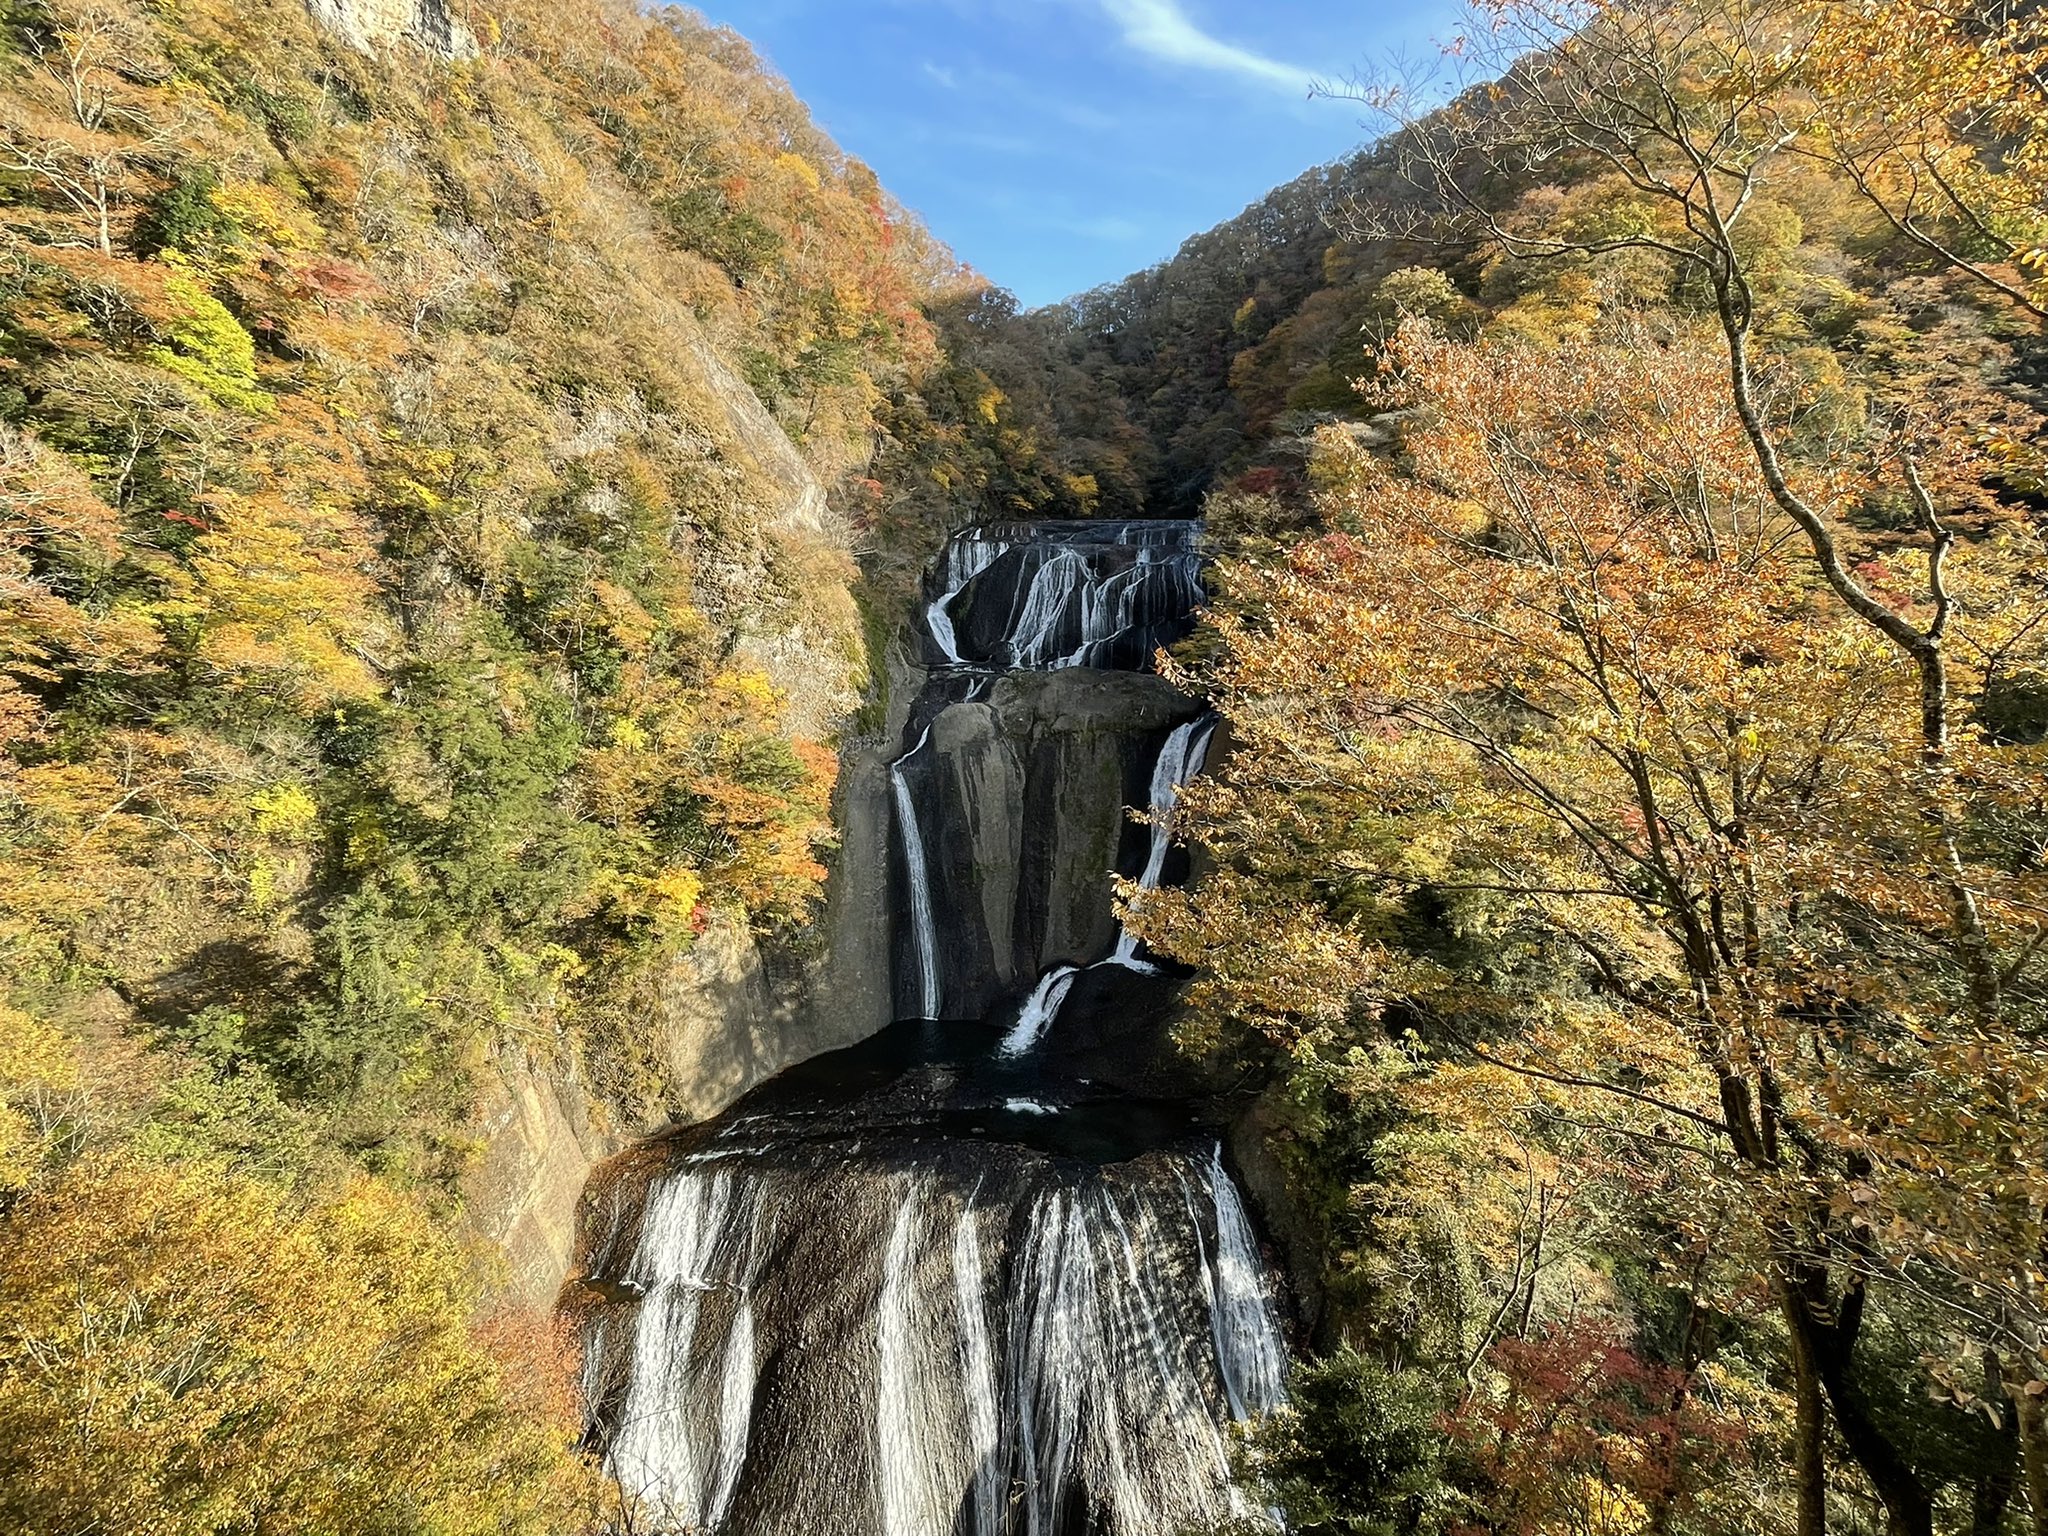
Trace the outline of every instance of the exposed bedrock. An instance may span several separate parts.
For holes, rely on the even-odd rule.
[[[483,1153],[463,1182],[471,1226],[504,1254],[503,1290],[516,1303],[550,1305],[572,1265],[577,1203],[595,1166],[639,1137],[713,1118],[746,1092],[794,1064],[846,1045],[869,1033],[833,1010],[808,1007],[811,976],[801,961],[770,958],[738,919],[722,916],[649,988],[639,1044],[647,1075],[643,1093],[601,1092],[561,1060],[538,1060],[513,1047],[502,1048],[479,1078],[479,1101],[471,1122]]]
[[[1056,965],[1090,963],[1115,946],[1118,932],[1111,899],[1111,872],[1135,876],[1143,869],[1149,838],[1125,808],[1146,805],[1148,783],[1163,742],[1174,727],[1199,713],[1199,707],[1154,675],[1074,671],[1013,674],[998,680],[985,701],[953,703],[933,720],[929,751],[906,769],[923,823],[953,830],[929,849],[934,903],[949,919],[940,929],[945,1016],[976,1018]]]
[[[900,673],[898,697],[924,698],[924,717],[909,710],[897,729],[926,744],[900,767],[920,825],[935,829],[924,848],[937,943],[944,1017],[975,1018],[1028,989],[1053,966],[1094,961],[1116,946],[1110,875],[1138,876],[1146,863],[1149,835],[1126,808],[1144,807],[1161,746],[1174,727],[1201,714],[1201,706],[1155,675],[1074,669],[951,681],[955,694],[985,688],[984,697],[934,700],[915,667]],[[877,748],[851,758],[843,771],[844,840],[832,887],[828,959],[814,998],[815,1033],[857,1038],[920,1011],[912,979],[917,968],[903,851],[892,838],[891,752]]]

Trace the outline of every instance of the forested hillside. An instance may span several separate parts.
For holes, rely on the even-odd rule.
[[[982,305],[987,365],[1031,417],[1051,424],[1057,453],[1095,482],[1098,507],[1107,515],[1190,516],[1220,476],[1266,466],[1298,471],[1301,457],[1291,446],[1322,416],[1358,414],[1353,384],[1363,368],[1363,328],[1393,312],[1377,285],[1402,268],[1449,266],[1463,252],[1412,239],[1345,239],[1348,211],[1362,200],[1407,198],[1398,148],[1378,146],[1305,174],[1219,227],[1189,239],[1171,260],[1051,307],[1021,315]]]
[[[710,922],[802,939],[833,839],[834,734],[869,684],[854,553],[894,548],[910,568],[977,496],[1015,508],[1042,449],[931,318],[980,289],[727,31],[621,6],[334,7],[319,26],[301,4],[22,0],[0,20],[0,1213],[0,1522],[13,1530],[568,1530],[588,1492],[566,1362],[547,1319],[482,1316],[490,1265],[451,1240],[480,1078],[506,1049],[627,1116],[658,1112],[665,1088],[640,1028],[652,991]]]
[[[1306,1531],[2048,1530],[2048,1223],[2048,844],[2048,601],[2040,413],[2048,241],[2043,26],[2036,7],[1695,0],[1558,7],[1501,0],[1464,45],[1479,88],[1350,165],[1297,185],[1158,268],[1056,316],[1061,361],[1129,389],[1152,506],[1200,492],[1223,560],[1213,620],[1175,669],[1229,718],[1230,759],[1185,797],[1208,875],[1132,908],[1149,941],[1195,968],[1189,1045],[1281,1064],[1267,1129],[1292,1171],[1280,1223],[1312,1295],[1322,1354],[1249,1453],[1270,1492]]]

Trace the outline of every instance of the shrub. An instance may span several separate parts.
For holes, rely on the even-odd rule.
[[[1445,1480],[1449,1442],[1436,1423],[1442,1404],[1434,1383],[1420,1372],[1393,1370],[1347,1346],[1322,1360],[1298,1367],[1292,1381],[1292,1404],[1255,1431],[1251,1447],[1251,1467],[1264,1494],[1285,1514],[1290,1530],[1334,1536],[1409,1536],[1441,1529],[1456,1500]]]

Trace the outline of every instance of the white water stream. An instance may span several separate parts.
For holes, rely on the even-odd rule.
[[[928,726],[914,748],[890,766],[889,775],[899,834],[904,850],[909,899],[909,916],[919,975],[919,1018],[939,1019],[943,1000],[938,941],[929,868],[921,825],[907,773],[907,764],[928,746],[931,731]]]
[[[585,1321],[586,1384],[609,1465],[643,1529],[740,1536],[1159,1536],[1254,1512],[1231,1480],[1231,1429],[1281,1405],[1287,1363],[1274,1288],[1222,1150],[1155,1105],[1140,1106],[1051,1071],[1063,1047],[1052,1028],[1088,966],[1060,965],[1044,975],[994,1047],[948,1048],[942,1037],[999,1022],[899,1025],[926,1055],[864,1057],[845,1089],[796,1087],[780,1100],[760,1093],[611,1188],[592,1217],[592,1284],[604,1299]],[[939,706],[988,696],[995,668],[1133,665],[1197,598],[1192,534],[1185,524],[982,530],[956,539],[941,564],[923,628],[949,671]],[[919,821],[919,771],[937,716],[922,701],[915,744],[889,765],[919,1017],[938,1021],[947,1003],[944,924],[929,854],[949,849],[936,798]],[[1181,789],[1202,770],[1216,724],[1209,715],[1172,728],[1149,774],[1149,834],[1136,902],[1165,880]],[[1127,932],[1097,965],[1124,968],[1116,986],[1170,999],[1170,985]],[[1115,1040],[1115,1015],[1077,1022]]]
[[[1217,722],[1212,714],[1176,727],[1160,753],[1150,785],[1149,847],[1147,863],[1137,882],[1140,893],[1158,890],[1163,877],[1165,862],[1172,845],[1175,814],[1181,789],[1202,771]],[[1138,953],[1139,940],[1125,928],[1110,961],[1134,969],[1153,969]],[[1142,894],[1133,901],[1133,911],[1142,900]]]

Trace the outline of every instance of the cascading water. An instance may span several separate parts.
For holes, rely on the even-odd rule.
[[[1162,747],[1152,774],[1148,807],[1149,840],[1146,864],[1135,880],[1139,894],[1160,888],[1173,841],[1173,823],[1181,789],[1202,770],[1217,722],[1212,714],[1176,726]],[[1047,972],[1024,1003],[1014,1025],[998,1049],[1013,1057],[1033,1048],[1056,1019],[1082,968],[1063,964]],[[1140,956],[1141,941],[1121,925],[1115,949],[1098,965],[1117,966],[1148,975],[1158,974],[1157,967]]]
[[[938,666],[1049,670],[1077,667],[1136,668],[1148,662],[1154,650],[1182,635],[1201,596],[1198,524],[1185,521],[1048,523],[993,524],[961,532],[950,542],[931,585],[923,635]]]
[[[1050,1027],[1080,971],[1078,966],[1062,965],[1048,972],[1026,1000],[1012,1029],[1002,1040],[999,1049],[1004,1055],[1017,1056],[1031,1050]]]
[[[951,540],[929,580],[916,643],[930,671],[903,727],[902,752],[888,769],[900,922],[894,968],[896,1017],[974,1017],[1057,962],[1091,962],[1114,940],[1106,934],[1100,947],[1074,944],[1077,935],[1001,930],[988,922],[991,892],[1013,876],[970,854],[961,837],[962,822],[976,811],[975,798],[1015,798],[1027,815],[1061,817],[1061,807],[1037,803],[1030,786],[1032,741],[1004,742],[1014,781],[995,787],[950,776],[934,748],[933,727],[960,705],[981,702],[1024,679],[1135,671],[1147,666],[1157,649],[1185,635],[1201,597],[1199,526],[1188,521],[997,524],[966,530]],[[1145,742],[1145,773],[1168,775],[1167,789],[1200,766],[1186,754],[1190,742],[1206,743],[1209,727],[1184,720],[1185,729],[1172,731],[1164,748]],[[1024,888],[1007,894],[1010,911],[1045,896],[1042,868],[1015,871]],[[1171,807],[1154,784],[1150,799],[1138,802],[1169,825]],[[1092,899],[1107,895],[1100,868],[1087,874]],[[1142,965],[1131,948],[1113,957],[1131,969]],[[1163,859],[1164,831],[1153,838]]]
[[[904,857],[909,898],[909,923],[918,966],[918,1017],[932,1019],[940,1017],[942,994],[936,923],[930,881],[930,871],[918,811],[908,778],[908,764],[929,742],[929,726],[917,745],[889,768],[892,797]]]
[[[1161,751],[1150,786],[1150,839],[1146,864],[1136,883],[1140,893],[1159,889],[1173,840],[1173,826],[1180,790],[1202,770],[1217,722],[1212,715],[1178,726]],[[1139,940],[1126,929],[1120,935],[1110,962],[1133,968],[1150,968],[1138,955]]]
[[[1169,1010],[1175,983],[1122,939],[1050,968],[1026,997],[979,1017],[938,1022],[952,989],[942,959],[961,904],[944,896],[937,858],[960,847],[930,780],[951,709],[988,710],[998,674],[1132,666],[1183,630],[1200,587],[1191,525],[1058,525],[977,530],[954,541],[936,573],[921,635],[938,662],[888,773],[901,857],[899,994],[912,1016],[865,1044],[788,1071],[717,1119],[624,1158],[587,1207],[582,1310],[593,1434],[644,1530],[784,1536],[1164,1536],[1254,1512],[1231,1481],[1230,1428],[1282,1402],[1285,1354],[1273,1285],[1222,1152],[1220,1100],[1118,1087],[1119,1074],[1156,1072],[1163,1050],[1146,1028]],[[1145,891],[1166,880],[1177,790],[1200,770],[1215,720],[1198,714],[1136,739],[1129,799],[1148,796],[1149,833],[1126,867]]]

